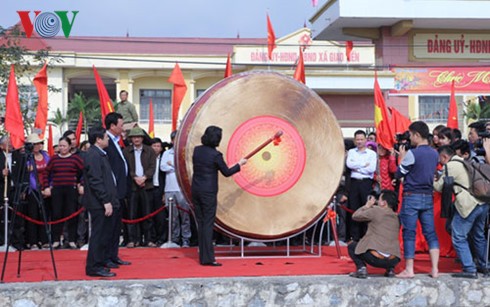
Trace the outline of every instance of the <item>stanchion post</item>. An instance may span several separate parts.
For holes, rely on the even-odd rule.
[[[6,196],[4,199],[4,244],[7,245],[8,243],[8,205],[9,207],[8,199]]]
[[[172,241],[172,224],[173,220],[172,218],[174,202],[175,201],[173,197],[169,197],[167,200],[168,218],[168,238],[167,242],[161,245],[160,248],[179,248],[180,246]]]
[[[9,208],[8,187],[8,173],[7,176],[4,176],[4,192],[3,190],[4,196],[4,245],[0,247],[0,251],[5,252],[9,249],[9,252],[14,252],[17,250],[13,247],[7,249],[8,243],[9,245],[8,238],[8,212]],[[7,142],[6,152],[5,163],[4,169],[8,169],[8,153],[9,155],[8,145],[9,139]],[[9,137],[8,133],[6,137]]]

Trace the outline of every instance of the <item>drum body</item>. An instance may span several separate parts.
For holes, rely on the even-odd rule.
[[[219,175],[217,219],[219,226],[238,236],[251,239],[266,240],[278,239],[290,236],[308,227],[321,216],[338,186],[344,167],[344,146],[341,130],[332,112],[325,102],[312,90],[291,78],[278,73],[262,71],[253,71],[234,75],[214,85],[197,99],[184,118],[175,140],[177,175],[185,196],[191,202],[192,158],[194,147],[201,144],[200,139],[207,126],[214,125],[223,128],[223,137],[218,150],[222,152],[228,165],[232,166],[278,131],[284,131],[280,141],[271,143],[250,159],[240,172],[229,178]]]

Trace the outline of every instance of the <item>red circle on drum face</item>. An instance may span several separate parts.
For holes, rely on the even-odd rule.
[[[233,176],[236,183],[244,190],[255,195],[265,197],[269,197],[281,194],[292,188],[301,177],[306,163],[306,153],[304,144],[302,139],[295,127],[285,120],[274,116],[258,116],[244,122],[235,130],[229,141],[226,155],[228,163],[234,163],[251,152],[261,144],[273,136],[279,131],[283,131],[280,142],[277,146],[269,144],[254,156],[250,158],[246,165],[242,168],[240,172]]]

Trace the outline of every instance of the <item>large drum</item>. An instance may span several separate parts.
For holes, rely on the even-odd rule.
[[[223,128],[223,137],[218,150],[222,152],[228,165],[233,165],[279,131],[283,132],[280,142],[271,143],[250,159],[240,172],[229,178],[220,175],[217,214],[218,225],[235,235],[251,239],[268,240],[283,238],[298,233],[317,221],[337,188],[344,166],[344,146],[340,128],[332,112],[325,102],[311,89],[289,77],[274,72],[254,71],[234,75],[214,85],[198,98],[186,114],[176,138],[176,161],[178,178],[186,198],[191,201],[192,157],[194,147],[200,145],[200,138],[209,124]]]

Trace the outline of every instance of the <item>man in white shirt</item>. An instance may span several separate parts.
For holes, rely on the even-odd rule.
[[[375,152],[367,148],[366,145],[367,140],[365,131],[357,130],[354,135],[355,148],[349,150],[346,161],[346,165],[351,171],[351,183],[349,193],[349,208],[355,211],[364,205],[368,196],[372,190],[373,184],[373,178],[377,165],[377,156]],[[361,223],[348,219],[347,223],[350,236],[353,241],[359,241],[364,235],[366,231],[366,223]]]
[[[182,247],[189,247],[189,242],[191,235],[191,231],[189,211],[189,206],[182,193],[176,177],[174,165],[175,158],[174,147],[164,152],[161,162],[160,169],[166,173],[165,186],[165,200],[167,205],[169,205],[169,198],[173,198],[172,217],[172,241],[178,243],[181,238],[182,243]],[[176,133],[174,130],[171,134],[171,142],[173,144]]]

